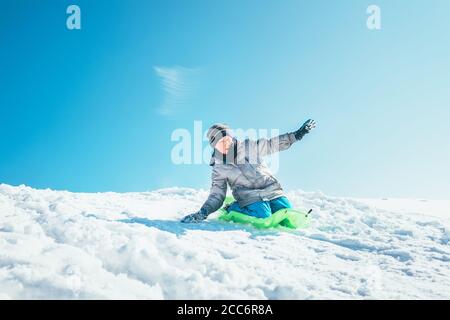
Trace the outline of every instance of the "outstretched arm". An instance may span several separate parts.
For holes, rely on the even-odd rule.
[[[181,221],[186,223],[193,222],[199,222],[207,218],[208,215],[214,212],[219,209],[222,205],[226,196],[227,188],[227,183],[226,178],[221,177],[216,167],[213,167],[212,176],[212,183],[209,196],[198,212],[189,215],[183,218]]]
[[[227,183],[226,178],[220,176],[217,169],[213,166],[212,176],[211,178],[212,182],[209,195],[207,199],[201,208],[201,210],[204,210],[208,215],[214,212],[219,209],[222,205],[225,199],[227,190]]]
[[[253,144],[259,156],[264,156],[272,154],[278,152],[283,151],[291,147],[293,143],[302,139],[309,132],[316,127],[316,123],[313,119],[309,119],[295,132],[283,134],[276,137],[270,139],[266,139],[262,138],[252,142],[250,141],[249,143]]]

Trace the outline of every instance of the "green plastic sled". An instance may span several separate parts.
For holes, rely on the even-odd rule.
[[[220,210],[219,220],[252,225],[259,229],[264,229],[281,227],[285,227],[290,229],[307,228],[310,223],[310,218],[308,212],[295,209],[282,209],[277,211],[267,218],[259,218],[250,216],[239,212],[233,211],[227,212],[225,206],[233,202],[234,200],[233,196],[228,196],[224,202],[224,206]]]

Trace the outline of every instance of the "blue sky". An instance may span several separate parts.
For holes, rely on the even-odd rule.
[[[281,131],[294,131],[308,118],[315,118],[319,126],[310,136],[280,155],[279,179],[286,189],[321,190],[330,195],[366,197],[416,197],[449,199],[450,120],[450,18],[450,4],[447,0],[419,1],[333,1],[269,0],[221,1],[120,1],[116,0],[32,1],[1,1],[0,13],[0,183],[25,184],[37,188],[67,189],[73,191],[141,191],[173,186],[209,188],[210,169],[208,165],[174,165],[171,160],[171,133],[178,128],[193,130],[194,120],[204,121],[204,130],[213,122],[226,122],[237,128],[275,128]],[[372,32],[366,28],[366,9],[371,3],[381,7],[382,30]],[[66,25],[66,9],[71,3],[81,7],[81,30],[67,30]]]

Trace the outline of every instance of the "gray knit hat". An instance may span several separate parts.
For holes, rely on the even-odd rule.
[[[221,123],[216,123],[209,128],[207,133],[207,137],[209,141],[209,144],[214,148],[217,143],[222,137],[227,136],[233,136],[232,133],[231,129],[227,124]]]

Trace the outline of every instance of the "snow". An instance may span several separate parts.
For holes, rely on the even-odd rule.
[[[288,196],[295,207],[313,208],[313,225],[306,230],[286,232],[271,230],[257,230],[252,227],[219,222],[215,213],[203,224],[180,224],[179,219],[186,214],[196,211],[208,195],[206,191],[184,188],[174,188],[138,193],[73,193],[65,191],[39,190],[24,186],[12,186],[0,184],[0,299],[286,299],[450,299],[450,201],[406,199],[357,199],[330,197],[318,192],[290,191]]]

